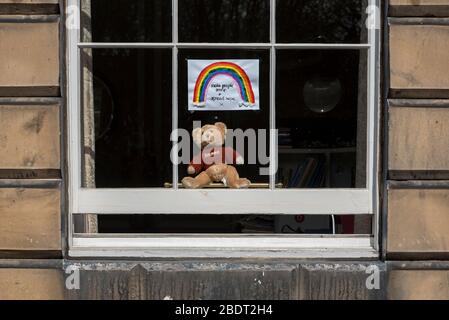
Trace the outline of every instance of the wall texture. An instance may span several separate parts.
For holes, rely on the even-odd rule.
[[[449,0],[392,0],[385,4],[386,12],[383,45],[384,59],[382,63],[384,93],[383,108],[383,157],[382,259],[378,261],[329,261],[325,262],[303,261],[176,261],[116,262],[100,261],[72,261],[66,255],[65,219],[66,215],[64,169],[66,165],[64,142],[66,104],[64,98],[65,85],[64,28],[62,13],[66,1],[48,0],[0,0],[0,299],[216,299],[417,299],[424,298],[449,299],[449,19]],[[66,290],[64,269],[70,266],[81,269],[81,290]],[[366,285],[370,265],[379,270],[380,290],[369,290]]]
[[[0,259],[0,299],[63,299],[65,294],[62,264],[62,251],[64,247],[62,200],[64,196],[62,177],[62,123],[64,103],[61,97],[62,62],[61,37],[61,20],[58,0],[0,0]]]
[[[389,5],[388,27],[386,31],[385,51],[387,59],[386,77],[389,88],[384,110],[386,119],[385,142],[385,161],[387,168],[386,176],[385,219],[384,249],[388,261],[401,260],[414,260],[408,263],[393,263],[395,269],[388,272],[388,298],[407,299],[448,299],[448,266],[431,260],[448,260],[449,252],[449,99],[449,72],[449,0],[390,0]]]

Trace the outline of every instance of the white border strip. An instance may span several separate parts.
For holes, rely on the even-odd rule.
[[[190,259],[194,258],[201,259],[286,259],[321,259],[368,260],[379,260],[379,253],[371,248],[355,249],[347,249],[343,248],[331,249],[311,249],[267,250],[253,249],[245,251],[227,250],[223,249],[211,250],[165,249],[161,250],[149,249],[142,249],[122,248],[106,249],[97,248],[93,249],[73,249],[69,250],[69,256],[76,258],[95,258],[99,257],[108,258],[121,258],[164,259]]]
[[[367,189],[318,189],[242,190],[194,190],[153,189],[80,189],[79,194],[79,211],[74,213],[111,214],[121,214],[125,213],[142,214],[236,214],[330,214],[346,215],[353,214],[372,214],[373,210],[371,206],[371,191]]]
[[[208,237],[200,236],[192,237],[174,236],[168,237],[164,236],[136,237],[130,237],[126,238],[122,237],[74,237],[74,247],[79,248],[115,248],[119,247],[134,248],[150,248],[163,249],[167,248],[188,249],[215,248],[240,250],[251,249],[263,249],[267,250],[274,249],[308,249],[319,248],[323,249],[342,248],[360,249],[372,247],[372,238],[368,236],[366,237],[337,237],[333,238],[325,237],[276,236],[223,236],[217,235]]]
[[[80,143],[79,137],[81,137],[79,116],[80,100],[80,71],[81,65],[80,60],[79,49],[74,44],[78,42],[80,30],[71,28],[67,32],[67,51],[66,55],[67,61],[67,117],[68,139],[67,157],[68,161],[68,200],[69,204],[68,209],[68,241],[69,247],[73,246],[72,241],[73,217],[72,213],[78,212],[79,198],[78,200],[79,190],[81,186],[80,179],[81,172]],[[78,8],[77,20],[74,25],[80,26],[80,14],[79,5],[77,0],[68,0],[68,4],[66,8],[66,20],[69,15],[73,15],[72,11],[74,7]]]
[[[165,42],[156,42],[150,43],[146,42],[136,43],[97,42],[81,42],[76,44],[80,48],[172,48],[175,46],[182,49],[193,48],[199,49],[218,48],[244,48],[249,49],[253,48],[258,49],[268,49],[272,47],[279,49],[369,49],[372,44],[358,43],[349,43],[345,44],[337,43],[277,43],[273,44],[269,43],[187,43]]]

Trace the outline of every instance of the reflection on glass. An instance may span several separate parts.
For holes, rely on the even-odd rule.
[[[161,0],[82,0],[81,13],[81,22],[82,40],[88,42],[170,42],[172,33],[171,28],[171,1]]]
[[[171,107],[171,50],[167,49],[84,49],[82,53],[83,73],[84,153],[83,157],[84,169],[84,186],[89,187],[105,188],[110,187],[163,187],[165,181],[170,181],[172,176],[172,167],[170,159]]]
[[[269,50],[219,50],[215,49],[201,50],[196,50],[179,50],[179,116],[179,128],[185,129],[189,132],[193,132],[193,121],[200,121],[202,126],[206,124],[214,124],[217,122],[224,122],[229,129],[240,129],[244,132],[249,129],[257,133],[258,129],[269,129]],[[251,110],[233,111],[188,111],[188,104],[187,63],[189,59],[207,59],[214,60],[237,59],[259,59],[260,110],[255,111]],[[249,139],[245,137],[244,152],[242,155],[246,163],[236,166],[239,176],[249,179],[253,184],[262,183],[268,184],[268,175],[261,175],[259,170],[263,164],[259,162],[259,158],[250,157],[249,150],[259,151],[259,144],[264,142],[266,156],[269,157],[269,138],[259,141],[260,136],[256,135],[257,140],[250,150],[248,143]],[[180,182],[184,177],[189,176],[187,170],[189,164],[181,164],[179,167],[179,176]],[[192,147],[192,154],[196,151]],[[233,144],[236,146],[237,142]]]
[[[277,15],[276,36],[277,41],[283,43],[293,42],[318,43],[357,43],[366,42],[366,31],[365,24],[366,18],[367,0],[277,0],[276,15]]]
[[[269,42],[269,17],[270,11],[269,4],[269,0],[179,0],[179,38],[181,42]]]
[[[342,89],[341,82],[337,77],[327,77],[316,75],[314,77],[306,81],[303,91],[305,105],[311,110],[318,113],[325,113],[330,111],[336,107],[339,102],[341,98]]]
[[[367,101],[365,80],[366,76],[366,51],[350,50],[281,50],[277,56],[276,121],[278,131],[278,162],[277,183],[286,188],[337,188],[364,187],[366,172],[364,164],[366,152],[366,113]]]

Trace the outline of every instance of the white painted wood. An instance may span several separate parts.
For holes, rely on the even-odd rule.
[[[372,227],[374,238],[373,245],[375,250],[379,250],[379,226],[380,222],[379,217],[379,178],[378,173],[380,169],[379,164],[379,153],[380,147],[379,130],[380,108],[381,103],[380,94],[380,46],[377,44],[380,43],[380,35],[381,17],[380,0],[369,0],[369,6],[377,9],[370,11],[374,15],[373,19],[375,27],[368,30],[368,41],[371,45],[368,51],[368,86],[369,90],[368,95],[368,117],[367,124],[368,128],[367,155],[367,186],[371,191],[371,197],[370,201],[375,215],[372,221]]]
[[[278,49],[334,49],[367,49],[373,46],[369,43],[353,43],[355,44],[349,43],[278,43],[274,46]]]
[[[247,258],[251,257],[258,258],[335,258],[374,259],[378,258],[378,254],[372,247],[372,237],[366,236],[341,237],[295,236],[260,236],[256,235],[238,236],[205,236],[196,235],[192,236],[178,236],[168,237],[164,236],[126,237],[90,237],[74,238],[74,245],[68,254],[73,257],[123,257],[142,258],[146,257],[161,258],[173,257],[180,258]]]
[[[372,46],[369,44],[358,44],[324,43],[278,43],[274,44],[268,43],[185,43],[181,42],[177,43],[173,42],[148,42],[128,43],[120,42],[122,43],[110,42],[80,42],[76,44],[80,48],[171,48],[175,46],[181,49],[195,48],[197,49],[220,48],[234,48],[257,49],[268,49],[273,47],[277,49],[367,49]]]
[[[172,16],[172,39],[173,43],[172,52],[172,132],[176,132],[178,128],[178,49],[177,45],[178,41],[178,0],[172,0],[173,13]],[[177,137],[172,137],[172,148],[171,159],[173,160],[172,165],[172,188],[176,190],[178,189],[179,176],[178,156],[179,158],[178,152]]]
[[[186,250],[172,249],[156,250],[140,249],[136,250],[132,249],[110,248],[112,249],[73,249],[69,250],[69,256],[75,258],[93,258],[97,257],[110,258],[148,258],[157,259],[184,258],[237,259],[241,258],[268,259],[328,259],[375,260],[379,259],[379,255],[377,251],[372,249],[345,249],[341,248],[337,249],[317,249],[287,250],[258,250],[254,249],[246,251],[218,250]]]
[[[78,212],[80,180],[81,164],[80,165],[81,156],[81,152],[80,148],[81,144],[80,119],[80,79],[79,75],[80,71],[80,63],[79,50],[74,44],[79,41],[79,29],[67,27],[67,61],[68,65],[67,72],[67,81],[68,85],[67,91],[68,107],[67,116],[68,138],[68,149],[67,153],[68,157],[68,189],[69,215],[68,219],[69,231],[69,238],[68,240],[69,248],[72,244],[71,230],[73,229],[73,212]],[[80,13],[78,0],[68,0],[66,15],[72,14],[75,7],[78,11],[77,17],[78,21],[75,21],[75,25],[80,26]]]
[[[152,189],[82,189],[78,191],[79,200],[78,213],[111,214],[129,213],[138,214],[168,214],[172,213],[185,214],[336,214],[340,215],[355,214],[372,214],[373,212],[370,201],[372,197],[370,189],[295,189],[259,190],[249,189],[245,190],[217,189],[188,190]]]
[[[360,249],[367,249],[372,247],[372,241],[371,237],[344,237],[340,238],[318,237],[284,236],[277,235],[269,236],[223,236],[219,235],[213,236],[197,236],[192,237],[184,236],[155,236],[135,237],[116,237],[112,236],[108,237],[74,237],[73,242],[74,248],[116,248],[120,247],[129,248],[177,248],[196,249],[215,248],[239,250],[263,248],[267,250],[272,249],[311,249],[315,248],[320,249],[343,248]]]
[[[270,53],[269,86],[270,84],[269,95],[269,123],[270,129],[269,134],[270,143],[269,145],[270,151],[269,158],[270,156],[269,171],[269,189],[273,191],[276,187],[276,169],[278,166],[277,147],[276,114],[276,50],[274,46],[276,43],[276,5],[275,0],[270,0]]]

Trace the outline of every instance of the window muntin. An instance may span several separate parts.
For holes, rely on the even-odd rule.
[[[241,213],[267,213],[296,214],[298,210],[305,214],[328,214],[342,212],[346,214],[374,214],[374,196],[373,198],[375,164],[373,144],[366,146],[366,186],[353,189],[319,190],[306,189],[299,191],[276,190],[276,177],[272,174],[267,184],[268,190],[240,190],[238,194],[231,190],[204,190],[200,191],[180,190],[177,183],[173,183],[171,190],[157,188],[147,189],[150,185],[144,185],[137,189],[123,189],[127,184],[117,185],[118,189],[103,188],[91,189],[96,185],[81,183],[84,178],[79,173],[85,169],[81,149],[77,144],[77,137],[80,137],[81,125],[76,123],[80,113],[79,101],[72,91],[70,102],[78,107],[71,110],[70,119],[71,143],[71,213],[118,214],[131,214],[184,213],[187,204],[193,213],[210,213],[214,208],[213,199],[220,199],[220,213],[236,214]],[[264,93],[269,95],[269,129],[276,129],[276,82],[277,62],[285,51],[287,55],[290,50],[324,50],[339,49],[356,50],[367,53],[368,102],[366,118],[368,118],[365,136],[374,143],[374,127],[376,94],[375,89],[376,31],[367,31],[367,43],[321,43],[310,45],[306,41],[287,43],[276,42],[276,12],[275,1],[270,1],[270,41],[257,43],[242,43],[224,42],[208,43],[200,42],[196,43],[180,42],[178,38],[179,25],[178,16],[178,1],[173,1],[173,15],[171,40],[164,43],[143,42],[139,43],[117,42],[96,42],[84,36],[76,49],[76,42],[80,41],[78,34],[73,32],[69,38],[71,56],[79,56],[79,50],[92,51],[103,49],[125,49],[136,48],[148,50],[161,49],[169,49],[172,54],[171,68],[172,74],[172,128],[178,128],[183,121],[179,103],[184,99],[182,84],[182,62],[179,58],[184,51],[199,53],[200,49],[218,52],[218,50],[266,50],[269,54],[269,69],[268,90]],[[277,160],[274,134],[270,139],[271,166]],[[178,170],[178,166],[173,166],[172,182],[176,182],[182,177]],[[74,75],[72,70],[70,78],[79,82],[79,75]],[[171,201],[175,196],[182,204],[175,203]],[[77,153],[82,160],[73,160]],[[77,1],[71,1],[75,6]]]

